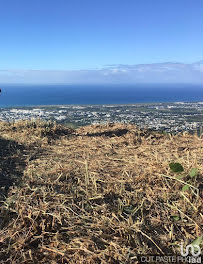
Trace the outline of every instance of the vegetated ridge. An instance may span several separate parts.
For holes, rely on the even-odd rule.
[[[203,142],[201,137],[184,133],[175,135],[163,134],[147,130],[141,130],[134,125],[118,124],[94,125],[80,128],[75,130],[48,122],[44,122],[39,121],[20,121],[12,123],[0,122],[0,129],[0,244],[0,263],[138,263],[138,255],[169,255],[180,254],[180,245],[182,241],[186,245],[196,240],[200,241],[202,234],[202,200]]]

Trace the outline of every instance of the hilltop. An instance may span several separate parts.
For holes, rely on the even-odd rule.
[[[203,141],[201,137],[185,133],[174,135],[155,132],[139,128],[133,125],[119,124],[94,125],[73,129],[49,122],[35,121],[19,121],[14,123],[0,122],[0,201],[0,263],[137,263],[137,256],[151,254],[171,255],[180,254],[180,243],[188,244],[202,236],[201,224],[202,220],[202,187],[203,157],[202,153]],[[171,163],[178,163],[179,167],[176,173]]]

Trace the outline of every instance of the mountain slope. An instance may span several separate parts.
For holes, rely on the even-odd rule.
[[[21,174],[12,184],[2,200],[0,210],[0,263],[136,263],[138,254],[180,254],[180,245],[182,241],[187,245],[196,238],[202,235],[201,225],[202,219],[201,211],[202,201],[201,182],[202,168],[202,139],[195,135],[179,134],[174,136],[155,133],[147,130],[140,130],[134,125],[112,124],[85,127],[75,130],[70,129],[50,123],[22,121],[14,124],[0,123],[0,131],[2,140],[6,141],[7,156],[1,157],[1,162],[10,162],[10,157],[16,153],[21,160]],[[169,166],[170,162],[178,162],[184,167],[184,171],[179,173],[172,172]],[[198,169],[193,178],[189,176],[192,168]],[[17,166],[17,160],[13,165],[13,171]],[[190,187],[181,190],[188,183]],[[8,169],[7,178],[11,174]],[[6,189],[1,186],[2,191]]]

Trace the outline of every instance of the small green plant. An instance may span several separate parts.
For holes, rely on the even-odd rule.
[[[186,184],[182,187],[182,190],[183,192],[189,190],[189,186],[190,185]]]
[[[201,236],[199,237],[198,237],[191,243],[192,247],[193,245],[196,252],[198,249],[196,248],[201,246],[203,237]]]
[[[189,173],[189,176],[192,178],[197,176],[198,174],[198,169],[196,168],[192,168]]]
[[[182,189],[183,192],[189,190],[190,188],[190,186],[188,184],[192,184],[192,180],[193,182],[195,178],[198,174],[198,169],[196,168],[192,168],[189,173],[188,175],[189,175],[191,179],[187,182],[189,183],[187,184],[185,184]]]
[[[169,166],[171,170],[172,171],[176,173],[179,173],[184,171],[184,170],[183,166],[179,163],[175,163],[173,162],[169,164]]]
[[[196,177],[198,174],[198,169],[196,168],[192,168],[189,172],[188,174],[181,174],[177,176],[178,179],[182,179],[184,177],[188,175],[191,179],[188,181],[186,183],[182,188],[183,193],[184,192],[189,190],[190,189],[190,185],[192,185],[193,181]],[[169,166],[172,172],[176,173],[180,173],[184,171],[184,169],[182,165],[180,163],[176,162],[173,162],[169,164]]]
[[[175,221],[179,221],[180,219],[181,218],[177,215],[174,215],[170,217]]]

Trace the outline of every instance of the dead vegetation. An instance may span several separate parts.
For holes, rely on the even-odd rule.
[[[0,263],[137,263],[137,255],[142,254],[178,254],[180,243],[188,244],[202,235],[202,165],[203,157],[202,152],[203,148],[202,139],[196,135],[180,134],[174,136],[161,134],[139,129],[132,125],[117,124],[101,126],[90,126],[74,130],[51,123],[44,123],[40,121],[23,121],[15,123],[0,123],[1,147],[1,166],[0,179],[6,167],[6,177],[9,178],[15,171],[19,181],[14,180],[9,186],[9,191],[1,196],[0,213]],[[180,173],[173,173],[168,165],[172,162],[179,162],[185,170]],[[190,177],[190,172],[192,168],[198,169],[194,177]],[[6,166],[10,161],[13,160],[12,167]],[[21,172],[16,164],[21,164]],[[2,194],[5,186],[0,186]],[[4,154],[6,148],[10,150]],[[12,149],[8,148],[11,143]]]

